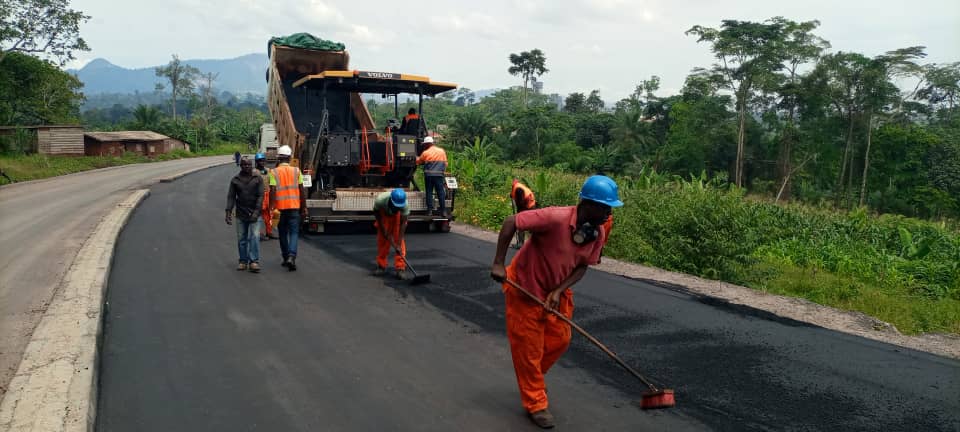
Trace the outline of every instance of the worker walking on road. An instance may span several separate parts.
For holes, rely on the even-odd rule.
[[[252,272],[260,272],[259,255],[259,226],[261,222],[260,213],[265,188],[263,178],[253,171],[252,162],[245,158],[240,161],[241,170],[230,182],[227,200],[225,220],[227,225],[231,225],[235,208],[237,220],[236,227],[238,240],[239,262],[237,270],[242,271],[248,269]]]
[[[509,279],[541,299],[551,308],[568,317],[573,317],[573,292],[569,289],[583,277],[589,265],[599,264],[603,248],[607,240],[607,233],[603,226],[611,214],[612,207],[623,206],[618,196],[618,187],[612,179],[604,176],[590,176],[580,191],[580,204],[570,207],[551,207],[523,212],[507,217],[500,231],[496,254],[491,271],[491,278],[503,284],[506,307],[507,333],[522,403],[534,423],[543,428],[553,428],[554,419],[548,408],[544,376],[570,345],[571,327],[504,281]],[[506,252],[517,229],[529,231],[535,234],[517,253],[508,267],[504,266]]]
[[[241,154],[239,151],[235,151],[234,156],[235,163],[238,167],[240,164],[241,158]]]
[[[446,193],[444,176],[447,165],[447,157],[445,151],[434,143],[434,139],[428,136],[424,138],[423,143],[426,147],[416,161],[418,165],[424,165],[423,169],[425,186],[426,204],[429,213],[445,217],[447,216],[445,203]],[[434,214],[433,197],[433,191],[435,191],[439,200],[439,209]]]
[[[263,228],[261,231],[261,240],[268,240],[272,238],[278,238],[273,234],[272,217],[272,213],[269,206],[270,200],[270,191],[269,187],[265,187],[264,196],[261,212],[261,215]],[[266,161],[265,153],[256,153],[255,160],[256,169],[261,176],[263,177],[265,186],[269,184],[269,172],[265,165]]]
[[[514,177],[511,189],[510,197],[514,208],[515,214],[526,211],[536,209],[536,201],[535,196],[532,190]],[[517,240],[516,244],[516,248],[521,248],[525,240],[525,231],[518,231],[516,235]]]
[[[279,209],[280,213],[278,228],[281,252],[283,260],[282,265],[290,271],[296,271],[297,244],[301,220],[306,218],[307,214],[306,203],[306,192],[303,187],[303,178],[300,169],[290,165],[292,150],[289,146],[284,145],[277,150],[279,166],[270,171],[269,183],[270,187],[270,201],[269,210]]]
[[[406,251],[404,237],[410,211],[405,190],[399,188],[379,194],[375,200],[373,209],[376,220],[375,225],[377,232],[377,251],[375,275],[382,275],[386,272],[387,260],[391,249],[397,249],[394,264],[397,279],[407,280],[405,257]]]

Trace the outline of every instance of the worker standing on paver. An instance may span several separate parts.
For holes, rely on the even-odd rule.
[[[394,265],[397,279],[407,280],[405,257],[406,250],[405,245],[405,232],[410,211],[407,201],[406,191],[398,188],[380,194],[375,198],[373,210],[376,219],[375,226],[377,233],[377,251],[375,275],[382,275],[386,272],[387,260],[391,249],[397,249],[394,261]]]
[[[514,208],[515,214],[526,211],[536,209],[536,201],[535,196],[532,190],[514,177],[511,189],[510,197]],[[518,231],[516,235],[517,240],[516,244],[516,248],[521,248],[525,240],[525,231]]]
[[[305,219],[307,215],[306,202],[306,192],[303,187],[303,178],[300,169],[290,165],[292,150],[289,146],[285,145],[278,148],[278,166],[270,171],[269,183],[270,187],[270,203],[269,208],[271,212],[277,208],[280,212],[278,228],[281,252],[283,260],[282,265],[290,271],[296,271],[297,244],[301,219]]]
[[[245,158],[240,161],[241,170],[230,182],[228,193],[225,220],[228,226],[232,224],[233,213],[235,207],[237,219],[236,229],[238,240],[239,262],[237,270],[242,271],[248,269],[255,273],[260,271],[259,258],[259,241],[258,234],[261,221],[260,212],[265,189],[263,178],[253,171],[252,162]]]
[[[278,238],[273,234],[272,217],[272,213],[269,206],[270,200],[270,191],[269,187],[265,187],[264,196],[261,212],[261,215],[263,228],[261,231],[261,240],[268,240],[272,238]],[[269,184],[269,172],[265,165],[266,161],[265,153],[255,153],[255,159],[256,169],[263,178],[265,185]]]
[[[607,234],[603,226],[610,216],[612,208],[622,206],[616,183],[606,176],[590,176],[581,188],[579,205],[569,207],[552,207],[523,212],[507,217],[500,231],[496,254],[491,270],[491,278],[503,283],[506,311],[507,332],[522,403],[534,423],[543,428],[554,427],[554,419],[548,408],[544,376],[570,345],[571,327],[504,281],[508,278],[544,301],[548,306],[568,317],[572,317],[573,295],[570,288],[582,278],[589,265],[599,264],[603,247],[607,240]],[[531,241],[525,244],[515,256],[508,267],[504,267],[506,253],[512,238],[518,229],[532,232]]]
[[[434,215],[433,202],[433,191],[435,191],[439,200],[439,208],[436,214],[440,216],[447,216],[445,203],[446,193],[444,176],[447,165],[447,157],[445,151],[437,145],[435,145],[434,139],[428,136],[424,138],[423,143],[426,147],[416,161],[418,165],[423,165],[427,211]]]

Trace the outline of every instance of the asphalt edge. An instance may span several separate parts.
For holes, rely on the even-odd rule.
[[[194,172],[215,167],[229,164],[234,163],[231,159],[230,161],[213,163],[208,165],[199,167],[191,168],[169,176],[157,178],[156,180],[160,183],[169,183],[174,181],[185,176]]]
[[[600,265],[594,266],[595,270],[622,277],[643,281],[665,289],[680,291],[700,298],[703,302],[736,308],[749,308],[782,318],[917,351],[960,360],[960,337],[943,334],[903,335],[893,325],[859,312],[843,310],[818,304],[805,299],[784,296],[715,280],[710,280],[690,275],[604,257]],[[456,222],[450,224],[452,232],[480,240],[496,243],[498,234],[472,225]]]
[[[150,193],[149,189],[141,189],[133,192],[105,215],[81,248],[57,290],[51,303],[32,335],[19,366],[0,405],[0,431],[88,431],[94,428],[97,409],[99,355],[103,325],[102,315],[107,283],[116,243],[120,233],[134,211]]]

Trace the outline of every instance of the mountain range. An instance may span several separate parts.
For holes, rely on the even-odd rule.
[[[157,83],[162,82],[162,78],[156,76],[155,67],[130,69],[115,65],[103,58],[97,58],[78,70],[74,69],[67,71],[74,74],[84,83],[83,92],[88,95],[107,93],[118,93],[153,92]],[[184,60],[183,62],[199,69],[201,73],[212,72],[219,75],[213,85],[219,91],[228,91],[235,94],[251,93],[258,94],[266,94],[265,73],[268,61],[266,54],[249,54],[235,58],[212,60],[202,59]]]

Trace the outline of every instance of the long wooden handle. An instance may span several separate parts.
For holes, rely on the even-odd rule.
[[[546,310],[553,314],[568,324],[578,332],[603,351],[614,360],[622,367],[641,381],[653,391],[658,391],[658,388],[651,383],[638,372],[628,365],[613,352],[602,343],[570,319],[558,311],[550,307],[542,300],[520,286],[511,279],[505,279],[513,288],[517,289],[539,304]]]

